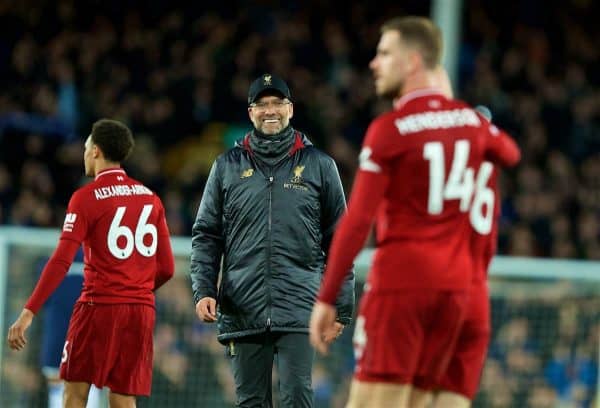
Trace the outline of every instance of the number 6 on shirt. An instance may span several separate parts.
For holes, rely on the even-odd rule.
[[[442,214],[445,200],[460,199],[460,212],[470,211],[470,221],[474,229],[481,234],[485,235],[491,232],[494,200],[494,193],[487,185],[493,166],[489,163],[483,163],[476,177],[472,168],[468,168],[467,164],[470,150],[470,144],[468,140],[456,140],[451,169],[447,182],[444,186],[445,174],[445,161],[443,144],[439,142],[429,142],[424,144],[423,156],[429,163],[429,179],[428,212],[433,215]],[[483,214],[483,206],[487,206],[487,212]]]
[[[126,226],[120,224],[125,213],[126,207],[118,207],[111,224],[108,232],[107,241],[108,248],[112,255],[119,259],[126,259],[130,257],[133,252],[134,248],[143,256],[150,257],[156,253],[157,243],[157,229],[155,225],[146,223],[153,209],[153,205],[149,204],[144,206],[139,218],[135,233],[135,239],[132,230]],[[144,236],[150,234],[152,241],[148,246],[144,244]],[[119,247],[118,242],[119,237],[125,237],[125,245],[123,248]]]

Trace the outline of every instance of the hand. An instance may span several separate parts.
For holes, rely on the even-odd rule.
[[[203,297],[196,305],[196,313],[200,320],[207,323],[212,323],[217,320],[216,313],[216,299],[209,297]]]
[[[323,339],[328,345],[332,343],[343,333],[344,325],[339,322],[335,321],[333,325],[329,328],[327,328],[323,334]]]
[[[25,333],[28,328],[31,324],[34,316],[33,312],[27,309],[23,309],[20,315],[17,319],[9,329],[7,338],[10,348],[14,350],[20,350],[24,348],[27,342],[25,337]]]
[[[327,354],[329,344],[331,343],[332,339],[328,340],[327,334],[336,333],[333,338],[334,340],[337,335],[337,332],[332,332],[335,330],[336,318],[336,311],[335,307],[325,303],[317,301],[314,305],[309,325],[310,339],[311,344],[322,354]]]

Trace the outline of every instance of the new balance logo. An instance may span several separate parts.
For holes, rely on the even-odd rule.
[[[68,232],[72,232],[74,227],[74,224],[76,220],[77,216],[77,214],[73,213],[67,213],[65,217],[64,223],[63,226],[63,231]]]
[[[254,173],[254,169],[250,168],[248,169],[243,171],[241,174],[240,178],[242,179],[252,177]]]

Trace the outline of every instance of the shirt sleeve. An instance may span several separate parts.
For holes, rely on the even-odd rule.
[[[334,306],[338,293],[355,258],[363,247],[378,208],[383,198],[389,182],[390,176],[390,139],[394,137],[393,131],[382,120],[377,120],[372,123],[367,132],[361,153],[359,157],[359,166],[346,213],[342,218],[334,235],[321,288],[318,296],[319,300]]]
[[[74,241],[81,244],[84,240],[87,234],[89,221],[85,211],[86,205],[84,196],[81,189],[73,194],[67,208],[67,213],[66,213],[60,238]]]
[[[57,247],[49,260],[43,270],[39,280],[33,292],[27,302],[25,308],[31,310],[35,315],[60,284],[66,275],[81,244],[68,239],[60,239]]]
[[[486,149],[485,158],[493,163],[502,167],[513,167],[520,161],[521,153],[519,148],[515,141],[506,133],[487,120],[483,120],[483,127],[486,134]]]
[[[336,166],[334,160],[328,157],[324,166],[323,187],[321,198],[322,217],[321,215],[322,236],[323,236],[321,245],[324,253],[328,256],[332,238],[337,224],[345,212],[346,208],[346,202],[340,177]],[[340,293],[336,300],[337,316],[338,321],[345,325],[350,324],[353,316],[355,300],[355,285],[354,272],[351,266],[345,275],[345,280],[341,288]]]
[[[39,310],[60,284],[67,273],[72,263],[76,253],[87,234],[88,226],[88,220],[85,211],[85,200],[82,191],[78,190],[72,196],[67,209],[61,235],[56,249],[44,268],[37,284],[25,307],[35,313]]]

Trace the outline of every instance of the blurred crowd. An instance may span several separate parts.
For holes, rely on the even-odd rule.
[[[476,401],[475,407],[497,408],[510,407],[553,408],[580,408],[596,406],[598,374],[598,342],[600,338],[600,301],[596,295],[582,296],[559,284],[551,284],[548,290],[537,288],[530,282],[513,282],[501,297],[499,292],[492,299],[492,324],[493,336]],[[528,288],[529,293],[514,294],[524,287]]]
[[[370,118],[390,105],[375,100],[368,64],[377,43],[379,23],[389,16],[408,12],[428,14],[428,2],[407,1],[404,8],[384,3],[373,6],[353,3],[341,10],[315,2],[293,2],[272,10],[273,2],[238,2],[236,8],[228,4],[197,4],[180,7],[162,2],[150,2],[141,7],[135,2],[94,2],[94,7],[81,8],[73,1],[3,1],[0,6],[0,21],[4,33],[0,42],[1,73],[0,104],[0,223],[39,226],[60,226],[68,196],[82,180],[82,143],[93,121],[101,117],[119,118],[131,126],[138,140],[136,152],[126,165],[129,171],[160,193],[166,203],[170,226],[175,235],[188,235],[208,169],[214,158],[250,128],[245,105],[249,82],[263,72],[275,72],[290,81],[295,107],[294,125],[336,158],[349,194],[358,150]],[[503,217],[500,252],[515,255],[600,259],[599,231],[600,193],[599,61],[594,18],[597,2],[580,0],[561,2],[524,1],[513,7],[498,7],[499,1],[465,1],[458,81],[455,85],[458,96],[472,103],[490,107],[496,123],[510,132],[519,142],[525,157],[519,168],[504,179]]]
[[[118,118],[131,126],[137,141],[135,152],[125,165],[128,172],[158,192],[164,201],[171,233],[188,237],[211,162],[250,128],[245,105],[249,83],[263,72],[274,72],[289,81],[295,108],[292,124],[336,159],[346,190],[350,194],[360,145],[369,120],[390,106],[389,102],[376,100],[368,64],[374,54],[381,21],[399,14],[430,14],[430,1],[350,2],[343,8],[315,1],[195,2],[180,7],[177,2],[95,1],[80,3],[73,0],[8,0],[0,1],[0,181],[0,224],[47,227],[60,227],[71,192],[83,182],[83,142],[93,122],[102,117]],[[526,0],[522,1],[464,0],[458,77],[454,87],[458,98],[489,107],[495,123],[513,135],[523,151],[523,163],[500,179],[503,195],[499,248],[501,254],[563,258],[600,259],[600,66],[597,19],[600,3],[590,0]],[[535,329],[530,315],[514,312],[497,327],[480,398],[486,398],[485,406],[509,406],[508,398],[538,407],[569,395],[591,395],[580,390],[597,374],[592,340],[599,332],[590,326],[572,338],[541,345],[547,333]],[[157,334],[157,380],[171,385],[169,394],[198,395],[197,390],[226,390],[219,396],[225,405],[232,397],[227,368],[212,331],[192,321],[187,282],[168,285],[173,296],[160,296]],[[330,395],[348,378],[319,363],[315,376],[319,395]],[[547,308],[556,321],[548,327],[568,337],[569,306],[549,302]],[[539,387],[520,387],[510,383],[524,378],[537,378]],[[489,393],[485,387],[504,378],[503,392]],[[198,361],[210,361],[210,372],[198,373]],[[352,362],[336,362],[336,368],[351,370]],[[517,303],[501,309],[529,310]],[[575,303],[571,308],[586,310],[583,304]],[[591,317],[600,308],[595,302]],[[518,370],[522,375],[506,376]]]

